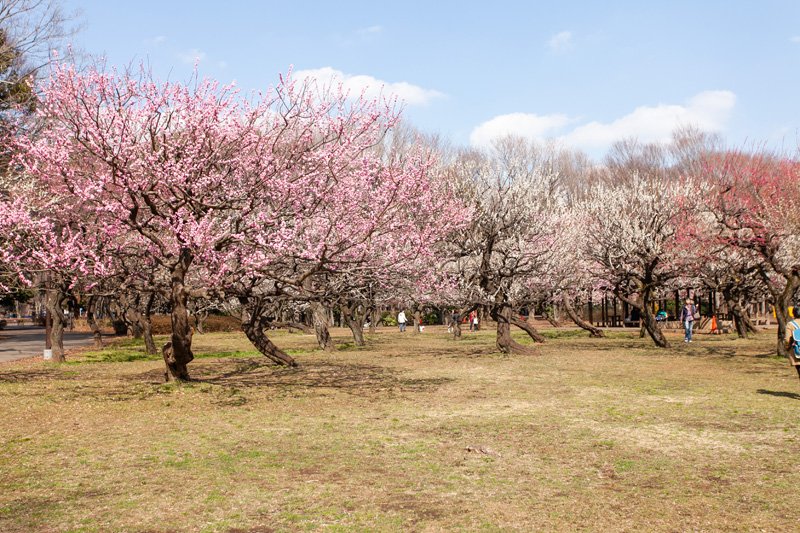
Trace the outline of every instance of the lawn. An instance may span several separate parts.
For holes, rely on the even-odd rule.
[[[457,342],[437,327],[418,335],[386,329],[370,337],[368,348],[354,348],[344,330],[332,331],[342,350],[330,354],[316,350],[313,336],[277,332],[273,339],[301,362],[299,370],[272,367],[237,333],[195,335],[196,360],[189,366],[196,381],[181,385],[163,383],[163,362],[143,355],[141,345],[127,340],[110,349],[73,355],[61,366],[30,360],[0,366],[0,531],[148,531],[266,532],[322,529],[332,531],[490,531],[573,530],[632,531],[799,530],[800,381],[786,361],[772,357],[773,332],[750,340],[704,336],[687,346],[674,337],[672,350],[658,350],[632,333],[615,332],[611,338],[595,340],[554,330],[535,356],[504,356],[495,351],[492,332],[467,333]]]

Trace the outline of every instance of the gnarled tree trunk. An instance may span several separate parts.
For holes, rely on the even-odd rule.
[[[756,329],[753,325],[748,316],[746,311],[740,303],[739,298],[734,296],[730,288],[723,288],[722,293],[723,297],[733,318],[734,326],[736,330],[738,338],[747,338],[749,333],[755,333]]]
[[[509,311],[510,323],[526,332],[533,341],[539,343],[544,343],[546,339],[540,334],[532,324],[515,316]]]
[[[183,249],[180,254],[179,260],[171,274],[171,290],[169,295],[171,307],[171,341],[165,345],[162,351],[167,369],[166,380],[186,381],[190,379],[188,365],[194,358],[191,348],[192,336],[192,329],[190,325],[187,306],[188,294],[185,284],[185,277],[189,267],[192,263],[193,257],[189,250]]]
[[[575,324],[582,329],[589,332],[591,338],[600,338],[604,337],[604,332],[590,323],[584,320],[578,315],[573,307],[569,297],[566,294],[562,296],[562,304],[566,313]]]
[[[556,315],[556,309],[554,305],[550,307],[546,306],[543,309],[543,318],[549,322],[552,326],[557,328],[561,327]]]
[[[312,318],[317,339],[318,344],[320,348],[326,351],[335,351],[335,346],[330,336],[328,328],[328,314],[326,309],[322,303],[318,302],[313,302],[309,304],[312,314]]]
[[[359,312],[360,305],[351,303],[346,305],[341,305],[341,310],[342,318],[346,326],[350,329],[353,336],[355,345],[360,346],[366,346],[363,333],[363,326],[366,315],[366,311],[363,310]]]
[[[155,298],[155,293],[150,293],[145,301],[143,310],[138,315],[138,322],[145,345],[145,352],[152,355],[158,353],[158,351],[152,333],[152,323],[151,321],[152,309]]]
[[[497,332],[496,343],[497,347],[501,352],[509,354],[530,355],[536,353],[533,349],[520,344],[513,340],[511,336],[510,329],[512,322],[512,310],[510,305],[505,302],[500,302],[493,310],[495,311],[493,317],[497,323]]]
[[[669,344],[654,316],[651,311],[651,296],[649,291],[645,290],[642,296],[642,300],[640,309],[642,324],[654,342],[658,347],[667,348]]]
[[[254,347],[261,353],[277,365],[295,367],[299,366],[297,362],[290,356],[278,348],[268,337],[265,332],[269,324],[269,318],[266,314],[262,301],[255,299],[250,300],[245,297],[240,297],[239,300],[243,308],[241,328]]]

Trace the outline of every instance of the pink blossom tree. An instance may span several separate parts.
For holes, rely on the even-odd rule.
[[[797,206],[800,201],[800,162],[766,153],[749,154],[733,151],[711,155],[706,159],[703,173],[713,186],[712,193],[708,197],[708,204],[719,225],[718,241],[739,251],[749,257],[771,298],[778,323],[777,353],[782,356],[788,355],[785,343],[786,325],[789,320],[788,309],[800,286],[800,217]]]
[[[144,73],[134,75],[93,70],[78,72],[71,66],[57,65],[48,84],[42,88],[43,99],[38,114],[47,127],[40,135],[20,143],[24,168],[48,194],[71,199],[95,220],[94,230],[111,240],[125,238],[127,245],[147,252],[160,271],[161,288],[171,307],[172,337],[164,356],[170,378],[189,379],[187,365],[192,359],[190,326],[187,313],[188,298],[200,295],[223,282],[243,249],[255,243],[269,252],[249,256],[238,268],[261,268],[288,254],[320,254],[325,243],[316,237],[313,225],[295,225],[296,216],[312,209],[326,193],[337,188],[335,179],[322,180],[328,170],[352,164],[353,157],[375,142],[369,132],[382,129],[395,118],[386,106],[361,99],[350,105],[343,94],[324,94],[286,79],[267,94],[248,102],[233,89],[205,80],[188,84],[155,82]],[[191,274],[199,269],[205,273],[201,279]]]

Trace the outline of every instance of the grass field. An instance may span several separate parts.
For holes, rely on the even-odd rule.
[[[333,330],[341,349],[331,354],[316,351],[313,336],[279,333],[273,337],[304,365],[297,370],[272,367],[238,333],[195,335],[197,358],[190,366],[195,382],[179,385],[163,383],[163,362],[145,357],[140,346],[128,341],[108,350],[73,355],[61,366],[30,360],[0,366],[0,532],[59,531],[199,531],[250,532],[311,530],[348,531],[533,531],[796,531],[800,529],[800,382],[786,361],[772,357],[773,333],[742,342],[731,337],[696,336],[696,342],[661,352],[631,333],[613,333],[610,339],[591,340],[564,330],[552,331],[537,356],[503,356],[496,352],[490,330],[454,342],[440,329],[430,328],[419,336],[387,329],[370,338],[367,349],[353,348],[344,330]]]

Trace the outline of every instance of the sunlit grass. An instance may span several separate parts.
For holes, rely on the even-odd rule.
[[[572,330],[545,330],[548,340],[532,357],[497,354],[492,331],[466,332],[459,342],[435,326],[418,335],[384,328],[363,348],[354,346],[346,330],[333,330],[340,349],[329,354],[318,350],[313,336],[275,332],[274,341],[303,364],[299,369],[274,368],[238,333],[195,335],[192,383],[164,384],[161,356],[146,356],[141,342],[125,340],[102,350],[69,355],[67,366],[28,361],[0,366],[0,487],[0,531],[289,531],[309,529],[403,531],[430,530],[658,530],[796,530],[799,522],[795,501],[787,496],[800,484],[800,471],[790,450],[800,446],[800,381],[786,362],[772,357],[772,334],[745,341],[700,335],[692,346],[680,343],[680,333],[669,333],[675,347],[659,351],[634,331],[614,331],[605,339],[593,339]]]

